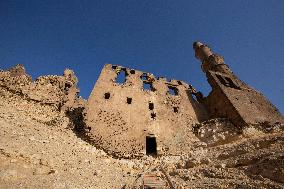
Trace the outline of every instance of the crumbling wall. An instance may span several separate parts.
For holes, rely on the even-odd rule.
[[[169,81],[165,78],[156,78],[151,74],[118,66],[107,64],[103,69],[88,100],[86,108],[86,123],[90,130],[90,134],[95,144],[104,149],[110,153],[114,153],[118,156],[122,156],[126,157],[143,155],[147,153],[146,146],[146,137],[155,137],[157,145],[157,154],[177,154],[188,151],[191,143],[198,141],[191,128],[192,123],[197,123],[208,118],[205,108],[191,96],[191,86],[181,81],[173,80]],[[118,78],[121,73],[125,74],[125,80],[119,82]]]
[[[211,118],[219,118],[217,117],[229,118],[236,126],[241,127],[247,126],[251,124],[255,124],[268,123],[265,125],[273,125],[276,123],[284,123],[284,118],[274,105],[269,102],[262,94],[249,86],[242,81],[238,79],[224,62],[224,60],[221,56],[214,54],[208,46],[196,41],[194,44],[195,53],[196,57],[202,61],[202,70],[206,73],[207,79],[212,88],[212,90],[208,96],[204,99],[204,103],[207,108]]]
[[[23,65],[16,65],[16,66],[6,71],[0,71],[0,86],[13,93],[19,95],[25,99],[37,102],[54,106],[61,110],[61,108],[65,109],[78,106],[83,103],[83,100],[78,97],[77,78],[72,70],[66,69],[63,76],[49,75],[45,76],[41,76],[34,81],[33,82],[31,76],[26,73]]]
[[[83,118],[83,110],[86,102],[80,97],[78,95],[79,90],[77,88],[77,78],[72,70],[66,69],[64,72],[63,76],[50,75],[38,77],[34,82],[31,77],[31,76],[26,73],[23,65],[17,65],[6,71],[2,70],[0,72],[0,94],[3,98],[16,99],[10,103],[17,103],[20,111],[25,111],[30,117],[48,125],[61,124],[62,120],[67,123],[68,127],[74,128],[75,131],[80,130],[84,127]]]

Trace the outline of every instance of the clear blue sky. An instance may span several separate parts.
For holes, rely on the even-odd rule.
[[[19,63],[24,64],[28,72],[32,75],[33,79],[41,75],[50,74],[62,74],[66,67],[73,69],[79,79],[79,88],[83,97],[87,99],[104,63],[110,63],[154,73],[157,76],[164,76],[168,78],[175,78],[190,83],[205,94],[209,92],[210,88],[200,68],[200,64],[194,57],[192,43],[197,40],[207,43],[216,52],[224,56],[226,62],[240,78],[266,95],[283,113],[284,105],[284,1],[264,0],[251,1],[243,0],[234,1],[222,0],[215,1],[177,0],[122,0],[100,0],[80,0],[76,1],[66,0],[47,1],[35,0],[20,0],[16,1],[0,0],[0,68],[5,69]]]

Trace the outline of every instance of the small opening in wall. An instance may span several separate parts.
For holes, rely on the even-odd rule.
[[[151,113],[151,118],[154,119],[156,118],[156,113]]]
[[[105,93],[104,95],[105,99],[109,99],[110,97],[110,93]]]
[[[176,87],[168,86],[168,93],[172,95],[177,96],[178,94],[178,89]]]
[[[154,108],[154,103],[150,102],[149,103],[149,110],[153,110]]]
[[[135,70],[130,70],[131,75],[132,74],[135,74]]]
[[[174,112],[177,113],[178,113],[178,107],[173,107]]]
[[[234,88],[238,88],[238,86],[234,83],[232,79],[228,77],[225,77],[225,78],[228,82],[230,87]]]
[[[121,84],[125,83],[126,79],[126,71],[123,69],[122,69],[117,73],[116,82]]]
[[[220,75],[216,74],[217,77],[222,84],[228,86],[228,82]]]
[[[72,85],[73,84],[67,83],[65,83],[65,90],[69,89]]]
[[[144,73],[140,76],[141,80],[146,81],[148,80],[148,74],[146,73]]]
[[[151,84],[149,83],[143,82],[143,88],[146,90],[151,90]]]
[[[145,82],[144,80],[143,85],[143,89],[146,90],[155,91],[155,89],[153,87],[151,82]]]
[[[127,104],[131,104],[132,102],[132,98],[128,97],[127,98]]]
[[[114,65],[112,67],[113,71],[114,70],[118,67]]]
[[[156,156],[157,154],[157,148],[156,137],[146,136],[146,155]]]
[[[177,83],[180,85],[182,85],[182,82],[178,80]]]
[[[192,98],[196,101],[197,101],[197,98],[195,93],[191,93]]]
[[[231,78],[224,76],[216,74],[217,77],[222,84],[229,87],[239,89],[239,87]]]

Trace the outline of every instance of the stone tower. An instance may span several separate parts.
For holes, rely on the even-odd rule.
[[[209,47],[199,42],[195,42],[193,45],[195,52],[195,56],[202,62],[201,67],[206,76],[208,81],[212,88],[212,90],[208,96],[203,99],[203,104],[206,106],[211,118],[222,117],[229,118],[236,126],[243,127],[250,124],[257,124],[272,125],[278,122],[283,123],[284,121],[282,116],[275,106],[268,101],[263,95],[240,80],[230,69],[224,62],[224,59],[219,55],[213,53]]]

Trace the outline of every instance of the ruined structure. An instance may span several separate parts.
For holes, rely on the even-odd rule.
[[[167,81],[166,78],[156,78],[151,74],[118,66],[107,64],[104,67],[89,98],[86,109],[87,114],[86,123],[90,129],[90,132],[96,144],[107,151],[120,156],[140,156],[146,154],[177,154],[183,151],[188,151],[192,143],[198,140],[191,132],[191,125],[199,122],[208,118],[205,108],[192,97],[193,87],[184,82],[175,80]],[[119,80],[120,75],[124,78]]]
[[[82,106],[83,101],[78,95],[79,91],[77,88],[77,84],[78,80],[73,71],[69,69],[65,69],[63,76],[50,75],[46,76],[41,76],[34,81],[33,82],[31,76],[26,73],[23,65],[19,64],[14,67],[6,71],[0,71],[0,86],[7,90],[17,94],[30,101],[38,102],[45,105],[52,106],[61,110],[61,109],[65,111],[69,108],[73,108],[77,106]]]
[[[156,78],[151,74],[112,65],[106,64],[87,103],[78,95],[77,79],[72,70],[66,69],[61,76],[53,75],[41,76],[33,80],[22,65],[18,65],[8,70],[0,70],[0,188],[97,188],[101,189],[172,188],[284,188],[284,128],[283,119],[278,111],[270,111],[275,108],[260,94],[246,85],[234,76],[228,68],[218,56],[213,54],[206,45],[195,43],[196,54],[203,62],[202,66],[212,86],[212,91],[207,98],[183,81]],[[114,158],[114,156],[130,157],[144,155],[140,158]],[[244,103],[251,99],[253,105]],[[242,109],[243,104],[248,109]],[[83,127],[90,133],[85,133]],[[238,100],[231,99],[237,96]],[[254,99],[251,95],[257,95]]]
[[[241,132],[242,128],[251,124],[257,124],[272,125],[276,123],[283,123],[283,117],[275,107],[260,93],[253,89],[237,78],[225,63],[222,57],[211,52],[209,47],[199,42],[194,43],[195,55],[202,63],[202,69],[206,74],[208,81],[212,87],[212,90],[208,97],[203,97],[202,93],[197,91],[190,85],[182,81],[174,80],[169,81],[165,78],[157,78],[152,74],[109,64],[105,65],[88,100],[86,111],[86,122],[93,142],[98,146],[112,154],[125,157],[136,156],[141,156],[145,154],[163,155],[187,153],[195,144],[200,142],[198,138],[193,134],[192,130],[194,124],[214,118],[224,118],[230,120],[239,130],[235,132]]]
[[[282,116],[275,106],[268,101],[262,94],[238,79],[224,62],[224,59],[220,55],[214,54],[208,46],[196,41],[193,46],[195,50],[195,55],[202,63],[201,67],[206,76],[208,81],[212,88],[212,90],[208,96],[201,101],[206,107],[211,118],[221,117],[228,118],[238,127],[243,127],[252,124],[259,124],[272,125],[276,123],[283,123],[284,121]]]

